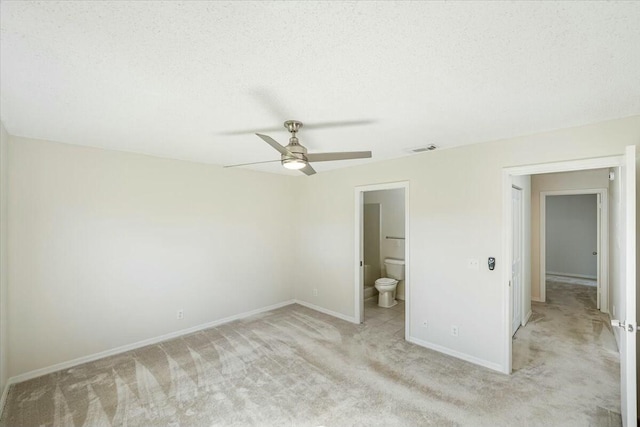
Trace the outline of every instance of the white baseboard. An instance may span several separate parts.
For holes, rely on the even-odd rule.
[[[295,303],[325,314],[353,323],[358,324],[361,322],[356,321],[355,317],[346,315],[326,309],[322,307],[309,303],[305,301],[298,300],[294,300]]]
[[[410,337],[406,340],[412,343],[453,357],[499,372],[504,373],[505,371],[501,365],[491,362],[463,353],[438,345],[421,340],[414,337]]]
[[[181,336],[227,323],[261,313],[277,309],[289,305],[294,304],[296,300],[289,300],[280,303],[238,314],[203,324],[133,343],[100,352],[56,364],[17,375],[8,379],[6,389],[12,384],[25,381],[58,371],[71,368],[78,365],[125,352],[172,339]],[[6,397],[3,393],[3,399]],[[4,407],[0,406],[0,410]]]
[[[528,310],[530,311],[526,314],[523,324],[522,322],[522,326],[525,326],[529,321],[532,315],[532,310]]]
[[[597,280],[597,276],[587,275],[585,275],[570,273],[555,272],[547,271],[546,273],[547,275],[551,275],[569,277],[580,278],[593,280]]]
[[[546,301],[538,297],[531,297],[531,301],[534,302],[540,302],[542,303]]]

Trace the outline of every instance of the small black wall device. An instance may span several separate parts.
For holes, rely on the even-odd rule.
[[[495,265],[496,261],[494,257],[489,257],[488,260],[488,266],[489,270],[493,270],[495,269]]]

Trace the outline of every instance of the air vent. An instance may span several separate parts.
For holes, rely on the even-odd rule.
[[[428,151],[432,151],[436,149],[437,147],[438,146],[432,144],[425,147],[421,147],[412,149],[409,150],[414,153],[419,153]]]

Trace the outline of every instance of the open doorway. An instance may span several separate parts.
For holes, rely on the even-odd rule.
[[[407,195],[408,183],[394,183],[356,187],[356,219],[357,223],[356,248],[356,318],[362,323],[369,323],[378,325],[387,324],[406,336],[408,331],[409,294],[408,220],[408,199]]]
[[[608,199],[609,169],[568,173],[563,175],[583,176],[592,181],[597,180],[600,185],[607,185],[607,188],[571,190],[540,191],[540,209],[539,268],[540,274],[539,289],[540,301],[547,301],[547,286],[555,286],[557,291],[563,289],[562,284],[588,286],[584,289],[576,288],[582,291],[593,302],[592,307],[605,313],[609,313],[609,204]]]
[[[620,156],[507,168],[503,172],[504,243],[503,262],[504,297],[505,305],[504,320],[506,359],[505,373],[511,373],[514,366],[518,375],[528,371],[537,372],[543,367],[546,374],[558,379],[563,384],[580,384],[581,393],[587,390],[595,390],[594,411],[608,415],[615,411],[625,425],[636,425],[636,373],[635,334],[636,299],[635,288],[635,168],[636,162],[635,147],[631,146]],[[546,281],[546,268],[532,268],[532,275],[540,275],[531,280],[531,295],[533,314],[528,325],[516,334],[516,341],[512,340],[514,306],[513,268],[514,256],[514,217],[513,186],[520,177],[597,169],[613,172],[618,180],[608,188],[610,213],[613,219],[608,239],[611,246],[608,296],[612,314],[620,320],[612,319],[596,309],[575,311],[575,307],[552,306],[554,297],[549,298],[549,289],[538,285]],[[574,295],[580,310],[584,297]],[[532,238],[538,238],[542,233],[532,230]],[[532,184],[532,207],[536,199]],[[602,255],[603,243],[599,250],[589,250]],[[532,261],[540,254],[532,250]],[[603,367],[602,372],[589,367]],[[599,262],[600,275],[605,274]],[[542,264],[546,259],[541,257],[537,261]],[[531,340],[525,342],[527,332]],[[514,346],[519,348],[518,353],[514,352]],[[537,209],[531,208],[532,216]],[[600,197],[607,197],[601,192]]]

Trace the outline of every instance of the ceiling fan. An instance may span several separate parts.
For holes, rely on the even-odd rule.
[[[316,173],[309,163],[314,162],[369,158],[373,157],[371,151],[349,152],[307,153],[307,149],[300,144],[296,134],[303,125],[300,121],[293,120],[284,121],[284,126],[291,134],[288,145],[283,146],[267,135],[256,133],[256,135],[266,142],[281,154],[281,160],[273,160],[224,166],[225,168],[280,161],[285,168],[295,170],[299,170],[307,175],[312,175]]]

